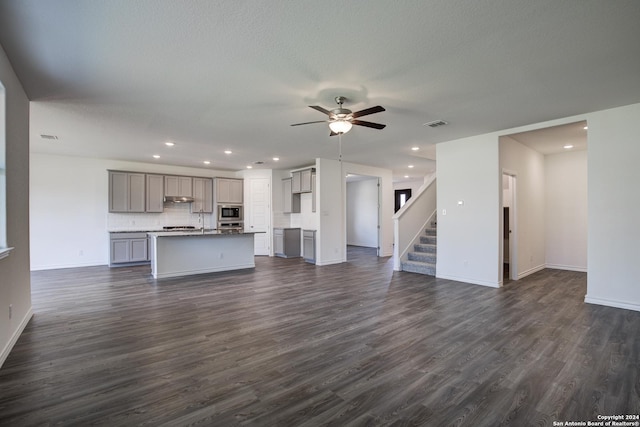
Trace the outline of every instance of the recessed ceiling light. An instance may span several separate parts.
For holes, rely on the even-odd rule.
[[[409,178],[409,175],[405,175],[404,178]]]
[[[250,169],[252,169],[254,167],[250,165],[246,165],[248,166],[245,168]]]
[[[175,144],[176,143],[172,142],[168,141],[170,142],[165,142],[165,145],[169,147],[173,147]]]
[[[153,154],[153,158],[158,159],[160,158],[160,155],[156,155],[158,154],[154,155]]]
[[[203,161],[204,164],[209,165],[211,162],[207,160]]]
[[[564,145],[563,148],[566,149],[570,149],[574,147],[573,145],[567,144],[569,145]]]
[[[232,152],[231,150],[230,150],[225,150],[224,153],[228,155],[233,153]]]
[[[414,168],[414,165],[408,165],[408,168]]]
[[[274,162],[275,161],[279,161],[281,159],[278,157],[273,157]]]
[[[588,126],[584,126],[583,128],[584,130],[588,130]]]
[[[410,149],[413,151],[418,151],[420,148],[416,146],[415,146]]]

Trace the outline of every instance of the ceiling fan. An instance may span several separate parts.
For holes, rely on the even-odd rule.
[[[381,130],[387,126],[382,124],[359,120],[356,118],[376,113],[386,111],[382,106],[376,106],[355,112],[343,107],[343,103],[347,100],[342,96],[337,96],[335,100],[339,108],[328,110],[319,106],[308,106],[314,109],[329,116],[329,120],[316,121],[292,124],[291,126],[296,126],[317,123],[328,123],[331,131],[330,136],[340,135],[346,133],[351,129],[352,125],[356,125],[368,127]]]

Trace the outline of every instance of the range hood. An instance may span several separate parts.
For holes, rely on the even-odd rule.
[[[189,196],[165,196],[164,198],[164,202],[175,203],[190,203],[194,201],[194,198]]]

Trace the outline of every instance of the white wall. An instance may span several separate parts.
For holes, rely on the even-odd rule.
[[[376,177],[372,179],[365,179],[346,183],[347,195],[346,199],[347,207],[346,215],[347,227],[347,244],[352,245],[377,248],[378,242],[378,181]]]
[[[640,312],[640,252],[639,248],[640,236],[640,192],[637,187],[640,182],[640,168],[638,164],[640,157],[640,132],[637,127],[640,122],[640,103],[628,106],[587,114],[588,128],[588,269],[587,302],[632,309]]]
[[[516,241],[516,258],[510,262],[511,268],[516,268],[518,278],[522,278],[545,267],[545,177],[544,156],[507,136],[502,136],[500,140],[500,173],[507,171],[515,174],[515,207],[515,224],[510,224],[513,231],[511,241]]]
[[[501,217],[500,196],[502,185],[499,163],[499,143],[497,134],[488,134],[439,144],[436,146],[437,164],[438,248],[436,272],[438,277],[495,287],[499,286],[499,279],[501,272],[500,254],[501,234]]]
[[[188,218],[191,225],[197,225],[197,214],[189,214],[187,205],[170,207],[163,214],[108,214],[108,169],[175,174],[210,177],[218,176],[235,177],[233,172],[121,161],[31,153],[30,189],[31,253],[31,268],[34,270],[108,264],[108,228],[116,230],[160,228],[164,225],[177,225]]]
[[[0,80],[5,88],[6,106],[5,151],[6,166],[7,246],[14,248],[7,258],[0,259],[0,367],[32,315],[29,261],[29,101],[2,48],[0,46]],[[9,305],[12,305],[12,317],[9,319]]]
[[[486,284],[497,283],[499,259],[498,230],[500,184],[498,158],[498,137],[586,120],[588,124],[588,221],[587,289],[586,302],[640,311],[640,286],[638,282],[640,271],[638,244],[640,240],[640,193],[636,188],[640,178],[637,162],[640,157],[640,134],[637,129],[640,118],[640,104],[633,105],[568,117],[444,143],[437,145],[438,187],[438,204],[439,214],[455,205],[456,199],[486,193],[486,199],[466,208],[471,214],[460,215],[462,209],[454,210],[455,215],[438,216],[438,277],[456,278],[472,283]],[[486,230],[478,232],[471,224],[471,215],[479,223],[486,224]],[[491,184],[491,173],[495,173],[495,188]],[[466,257],[470,262],[465,268],[463,262]]]
[[[344,174],[341,161],[325,159],[316,159],[316,187],[318,191],[318,202],[316,207],[319,214],[319,222],[316,235],[316,265],[326,265],[340,263],[346,261],[346,250],[344,204]]]
[[[587,272],[587,239],[588,233],[587,210],[587,151],[570,151],[558,154],[545,156],[546,230],[546,267],[580,271]]]
[[[411,189],[412,196],[415,195],[420,187],[424,184],[425,180],[423,179],[416,179],[418,180],[404,181],[393,183],[394,197],[395,197],[395,191],[398,190]],[[395,203],[395,198],[394,200]]]

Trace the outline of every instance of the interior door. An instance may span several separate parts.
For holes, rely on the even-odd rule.
[[[248,194],[248,202],[245,213],[245,229],[249,231],[260,232],[254,236],[254,251],[255,255],[270,255],[270,224],[271,220],[270,201],[270,180],[267,178],[247,178]]]

